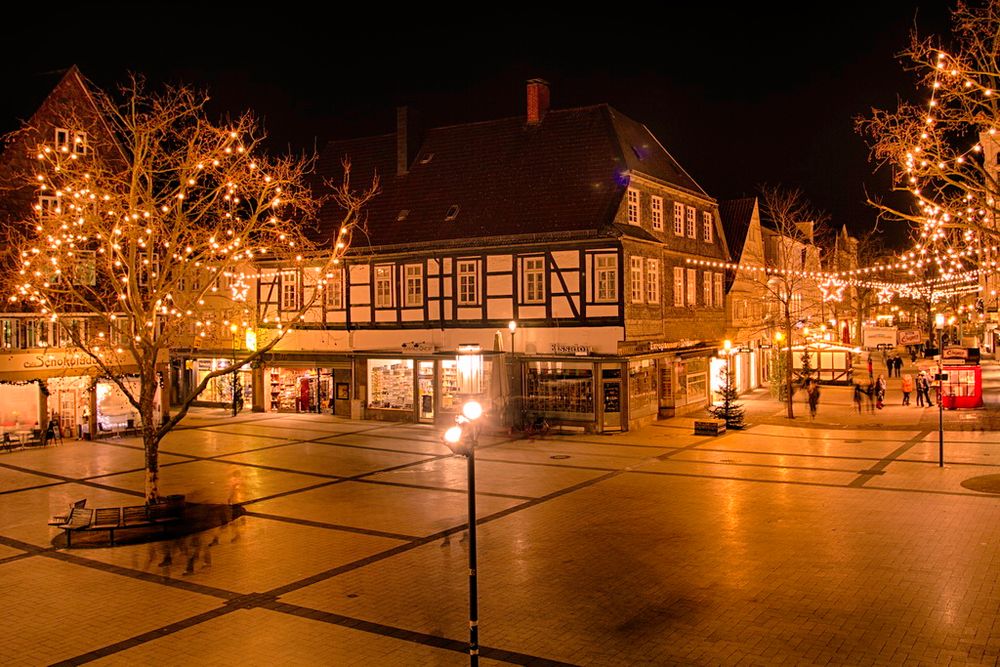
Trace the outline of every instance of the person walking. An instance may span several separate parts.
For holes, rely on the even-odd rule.
[[[869,352],[867,362],[867,368],[870,382],[874,379],[873,371],[873,361]]]
[[[896,374],[897,378],[901,378],[901,373],[904,363],[902,356],[901,355],[896,357]]]
[[[882,409],[884,405],[885,394],[886,390],[886,380],[884,376],[880,374],[877,379],[875,385],[875,390],[876,406],[878,409]]]
[[[855,382],[854,386],[853,399],[858,414],[862,414],[862,404],[864,392],[859,384]]]
[[[914,388],[914,384],[912,376],[907,374],[902,377],[901,389],[903,394],[902,405],[907,406],[910,404],[910,394]]]
[[[875,390],[875,386],[874,382],[870,382],[866,387],[864,391],[867,401],[867,409],[868,413],[873,414],[875,413],[875,405],[874,400]]]
[[[809,406],[811,418],[815,420],[820,394],[819,384],[816,380],[811,380],[808,385],[807,392]]]

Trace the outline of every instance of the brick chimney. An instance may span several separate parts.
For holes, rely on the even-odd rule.
[[[535,78],[527,81],[527,125],[537,125],[541,123],[549,108],[550,102],[549,83],[539,78]]]
[[[414,111],[405,106],[399,106],[396,111],[396,158],[397,175],[402,176],[407,174],[410,166],[415,158],[423,139],[420,127],[418,114]]]

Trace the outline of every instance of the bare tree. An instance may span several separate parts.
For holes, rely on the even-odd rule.
[[[944,276],[965,269],[976,262],[976,245],[1000,241],[996,218],[998,203],[998,170],[1000,109],[1000,0],[988,0],[976,5],[959,2],[952,13],[953,27],[949,44],[946,38],[922,37],[915,32],[902,56],[916,76],[923,100],[918,103],[901,101],[895,110],[873,109],[869,117],[857,119],[858,130],[869,137],[872,161],[892,168],[894,189],[912,194],[913,207],[891,205],[875,200],[870,201],[889,218],[914,223],[918,237],[913,254],[905,257],[909,267],[922,269],[928,264],[935,265]]]
[[[324,242],[316,244],[303,231],[314,219],[326,196],[312,190],[308,178],[314,160],[307,157],[270,157],[262,153],[263,133],[249,112],[226,124],[209,121],[204,109],[207,98],[186,87],[167,88],[158,93],[147,92],[136,78],[117,96],[94,90],[95,101],[112,141],[99,143],[92,134],[84,152],[73,145],[38,145],[34,170],[24,176],[42,196],[33,217],[15,226],[9,243],[15,263],[7,273],[11,301],[56,323],[98,371],[116,385],[140,416],[145,458],[147,503],[159,499],[158,445],[186,414],[193,400],[215,378],[233,372],[271,350],[312,304],[310,299],[278,321],[256,322],[251,286],[262,261],[287,266],[314,266],[324,277],[348,247],[353,230],[360,224],[363,205],[377,192],[378,180],[355,192],[347,178],[329,193],[344,211],[341,223]],[[227,340],[259,325],[270,337],[234,359],[233,366],[208,373],[171,416],[156,420],[157,388],[171,347],[190,347],[195,339]],[[73,118],[66,118],[65,127],[79,127]],[[312,299],[322,294],[322,277]]]
[[[787,418],[793,418],[793,335],[799,325],[807,323],[810,317],[817,313],[820,300],[817,284],[820,270],[818,249],[814,244],[814,230],[825,223],[826,217],[815,209],[800,190],[766,185],[761,187],[761,212],[765,225],[765,255],[768,267],[759,280],[771,322],[782,334],[785,354],[786,376],[786,398]]]

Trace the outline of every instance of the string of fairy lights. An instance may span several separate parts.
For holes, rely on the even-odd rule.
[[[166,322],[185,322],[197,337],[214,336],[218,328],[249,327],[253,316],[232,311],[225,320],[215,321],[205,299],[219,296],[234,304],[247,304],[251,286],[260,276],[239,270],[262,258],[278,258],[299,269],[306,260],[294,220],[297,207],[285,203],[298,195],[295,177],[282,163],[269,164],[250,156],[247,144],[236,131],[220,132],[198,145],[198,156],[176,167],[177,183],[170,199],[155,195],[145,204],[102,177],[99,165],[82,162],[87,157],[70,146],[39,145],[35,178],[40,197],[35,207],[34,238],[20,253],[19,280],[8,300],[31,302],[44,317],[55,323],[68,303],[87,295],[104,304],[113,328],[119,317],[114,311],[141,313],[144,321],[132,323],[128,342],[135,346],[150,344]],[[86,347],[101,358],[125,353],[119,336],[96,331]],[[338,264],[347,243],[348,228],[342,227],[334,244],[332,264]],[[264,314],[263,321],[282,332],[294,325],[292,321]],[[194,208],[207,224],[185,226],[180,222]],[[332,274],[316,268],[316,291],[322,292]],[[113,280],[96,279],[97,272]]]

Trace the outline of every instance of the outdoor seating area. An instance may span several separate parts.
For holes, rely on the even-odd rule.
[[[58,420],[52,419],[44,430],[38,428],[37,423],[30,428],[25,428],[15,424],[9,424],[0,425],[0,452],[8,453],[20,449],[44,446],[50,444],[62,443],[62,434],[58,424]]]

